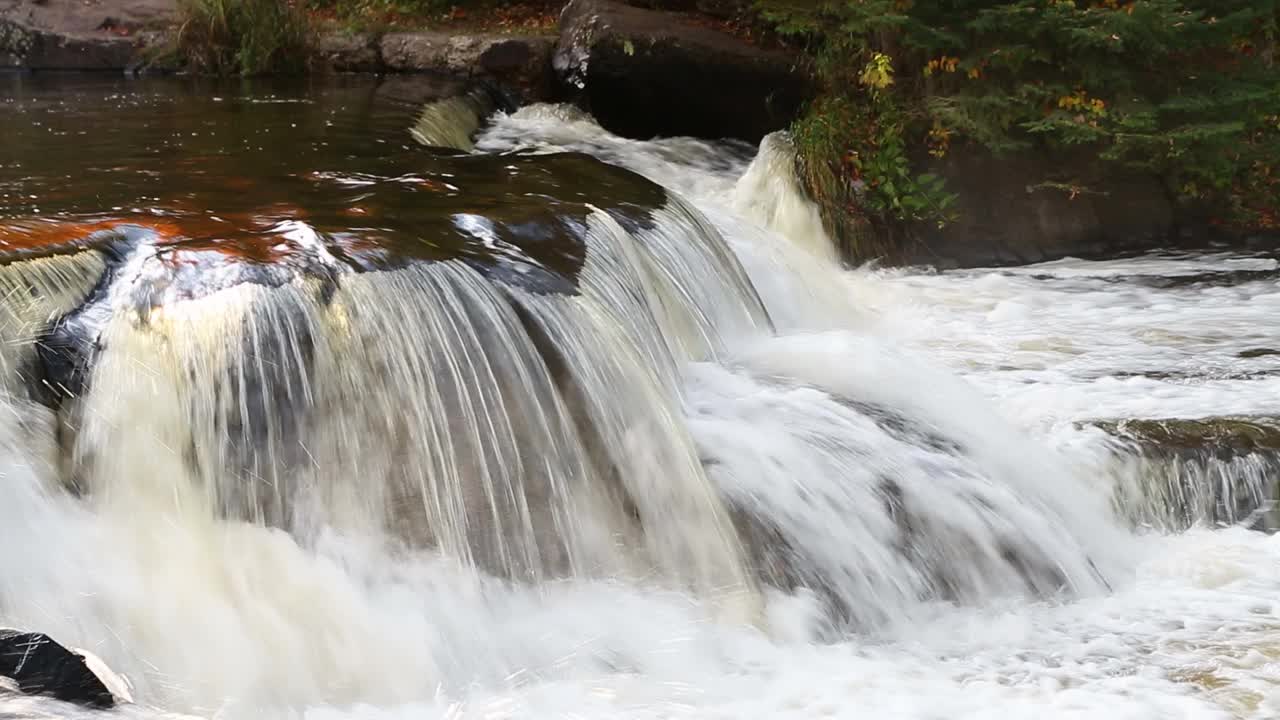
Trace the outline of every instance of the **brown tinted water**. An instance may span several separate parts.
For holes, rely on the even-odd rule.
[[[408,131],[426,103],[464,90],[455,82],[424,78],[345,78],[298,81],[219,82],[174,78],[137,79],[68,75],[0,75],[0,261],[63,252],[91,240],[93,233],[125,224],[144,227],[173,263],[216,256],[255,263],[284,262],[298,251],[294,230],[300,222],[319,233],[331,254],[363,270],[415,259],[468,258],[486,266],[515,263],[547,270],[548,278],[571,279],[582,262],[580,238],[589,203],[608,211],[625,224],[645,224],[649,211],[666,199],[662,189],[634,175],[580,154],[474,156],[418,144]]]

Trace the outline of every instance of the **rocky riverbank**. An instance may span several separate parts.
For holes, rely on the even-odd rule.
[[[160,46],[175,30],[178,21],[177,0],[104,0],[91,4],[68,0],[0,0],[0,68],[27,70],[123,70],[136,67],[144,61],[148,49]]]
[[[576,100],[590,109],[609,130],[629,136],[688,135],[759,140],[764,134],[787,127],[811,93],[802,56],[758,47],[708,25],[706,14],[654,10],[606,0],[574,0],[561,12],[559,28],[515,32],[480,29],[407,29],[393,26],[377,31],[328,28],[314,34],[312,68],[318,72],[441,73],[491,81],[525,101]],[[0,68],[37,72],[55,70],[130,72],[176,69],[158,60],[180,32],[181,15],[177,0],[104,0],[91,4],[68,0],[0,0]]]

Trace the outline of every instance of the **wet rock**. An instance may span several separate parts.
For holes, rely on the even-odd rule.
[[[597,208],[631,231],[652,226],[652,214],[667,203],[667,193],[658,185],[630,171],[575,153],[495,155],[466,155],[439,159],[439,173],[450,185],[440,191],[412,197],[413,208],[393,213],[407,219],[410,212],[421,235],[384,237],[373,243],[336,232],[327,238],[328,251],[343,264],[359,272],[394,269],[421,262],[460,260],[491,279],[535,293],[570,294],[576,292],[578,275],[585,260],[585,231],[588,216]],[[519,253],[494,250],[494,241]],[[422,242],[419,237],[437,238],[448,241]]]
[[[788,53],[757,48],[727,33],[685,22],[680,15],[628,6],[608,0],[575,0],[564,8],[560,20],[561,34],[554,58],[555,71],[573,97],[586,106],[603,126],[613,132],[630,137],[687,136],[756,140],[788,125],[810,94],[810,76],[799,58]]]
[[[1134,440],[1148,446],[1161,448],[1167,451],[1197,451],[1212,450],[1224,456],[1262,451],[1280,451],[1280,420],[1263,417],[1213,417],[1201,419],[1133,419],[1114,421],[1098,421],[1096,425],[1112,434]]]
[[[1101,421],[1089,423],[1112,436],[1112,449],[1117,458],[1117,505],[1133,523],[1177,531],[1196,525],[1243,525],[1259,531],[1280,531],[1280,420],[1264,417],[1218,417],[1198,419],[1149,419]]]
[[[521,92],[531,99],[544,99],[551,89],[551,58],[554,42],[552,38],[539,36],[511,36],[486,34],[468,35],[434,32],[390,33],[382,37],[379,45],[382,61],[387,69],[398,72],[442,72],[489,79]]]
[[[532,98],[546,98],[550,93],[553,85],[551,60],[554,48],[554,39],[542,37],[527,37],[523,38],[492,38],[484,40],[475,49],[479,51],[475,64],[479,74],[526,91]]]
[[[753,512],[746,508],[730,504],[729,509],[731,520],[746,553],[750,569],[765,585],[789,592],[806,591],[812,593],[818,601],[829,626],[821,632],[831,638],[839,629],[871,626],[877,621],[859,617],[857,609],[851,606],[832,578],[823,574],[812,558],[807,557],[784,531],[762,514]]]
[[[0,0],[0,66],[30,70],[124,70],[137,66],[146,49],[163,41],[162,29],[175,21],[177,13],[175,0],[103,0],[91,4],[64,0],[33,2],[29,0]]]
[[[35,695],[46,695],[68,702],[93,708],[106,709],[114,707],[119,701],[129,702],[127,684],[108,670],[97,658],[83,651],[72,650],[59,644],[44,634],[0,628],[0,678],[8,678],[20,693]]]
[[[369,33],[335,33],[322,36],[317,40],[314,49],[316,58],[322,67],[337,72],[376,72],[384,69],[377,36]]]
[[[140,48],[131,39],[121,38],[76,37],[33,29],[14,22],[0,20],[0,67],[32,69],[87,70],[106,70],[123,69],[131,65]]]

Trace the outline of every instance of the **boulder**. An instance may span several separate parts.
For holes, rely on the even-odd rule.
[[[130,702],[126,681],[108,670],[98,658],[87,652],[70,649],[59,644],[44,634],[0,628],[0,678],[5,678],[20,692],[33,695],[44,695],[68,702],[94,708],[106,709],[113,707],[120,701]]]
[[[552,37],[487,34],[458,34],[438,32],[387,33],[380,41],[381,58],[386,68],[396,72],[439,72],[489,79],[522,93],[529,99],[545,99],[551,87],[551,58],[555,43]]]
[[[474,67],[477,75],[492,78],[500,83],[526,91],[532,98],[541,99],[549,95],[554,84],[551,61],[555,44],[554,39],[549,37],[498,37],[484,39],[479,44]]]
[[[680,14],[644,9],[606,0],[573,0],[563,10],[560,21],[561,35],[552,64],[569,94],[593,113],[598,121],[610,131],[629,137],[688,136],[759,141],[765,134],[786,127],[811,95],[812,81],[807,65],[798,55],[756,47],[730,34],[689,22]]]
[[[337,72],[378,72],[383,68],[382,60],[377,36],[369,33],[353,33],[339,32],[318,37],[314,48],[316,59],[323,68]]]

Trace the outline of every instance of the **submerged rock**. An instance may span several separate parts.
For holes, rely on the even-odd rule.
[[[113,673],[96,657],[84,651],[65,648],[45,634],[0,628],[0,678],[8,678],[20,693],[35,695],[44,695],[68,702],[93,708],[108,709],[121,702],[131,702],[126,681]]]
[[[729,34],[685,22],[679,15],[633,7],[606,0],[574,0],[562,11],[560,39],[553,62],[557,73],[572,95],[582,102],[606,129],[628,137],[689,136],[759,141],[765,134],[787,127],[811,92],[809,74],[799,57],[784,52],[757,48]]]

